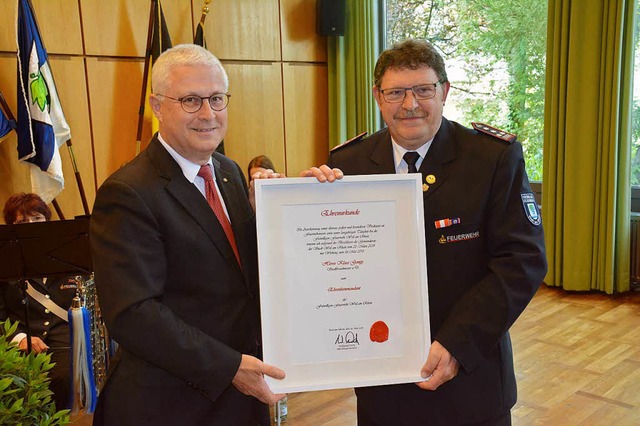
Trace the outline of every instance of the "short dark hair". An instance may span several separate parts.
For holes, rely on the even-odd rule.
[[[45,217],[46,221],[49,221],[51,217],[51,212],[44,201],[36,194],[32,193],[17,193],[10,197],[5,203],[3,211],[4,220],[6,224],[13,224],[16,220],[19,212],[25,217],[37,213],[41,214]]]
[[[433,45],[427,41],[421,40],[408,39],[395,44],[392,47],[383,51],[377,61],[374,71],[374,84],[379,87],[383,76],[388,69],[409,69],[414,70],[423,66],[427,66],[433,69],[436,73],[440,82],[447,82],[448,79],[443,58]]]
[[[249,162],[247,170],[249,180],[251,180],[250,172],[252,168],[257,167],[261,167],[265,169],[272,169],[275,173],[275,169],[271,159],[265,155],[260,155],[255,157]]]

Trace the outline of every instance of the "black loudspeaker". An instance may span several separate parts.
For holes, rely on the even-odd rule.
[[[317,22],[317,34],[324,36],[340,36],[344,35],[346,18],[346,0],[316,0]]]

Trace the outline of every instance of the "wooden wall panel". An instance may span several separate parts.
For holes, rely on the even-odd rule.
[[[34,11],[44,43],[48,53],[82,54],[82,39],[80,25],[78,5],[77,1],[63,0],[32,0]],[[17,0],[0,0],[0,51],[16,51],[16,26]]]
[[[93,134],[96,182],[98,186],[112,173],[135,156],[139,100],[142,82],[143,62],[138,59],[120,59],[86,58]],[[151,136],[149,130],[143,134],[142,141],[146,144]]]
[[[328,146],[327,75],[327,66],[310,64],[288,64],[283,64],[284,109],[285,125],[287,171],[289,176],[297,176],[299,172],[313,166],[322,164],[327,160]]]
[[[281,0],[282,53],[282,61],[290,61],[327,62],[327,54],[326,37],[317,35],[316,30],[316,1],[312,0]]]
[[[246,168],[249,162],[253,157],[263,154],[268,156],[272,159],[277,170],[285,171],[285,164],[281,68],[279,63],[235,64],[224,64],[230,80],[230,87],[229,91],[232,95],[229,106],[229,121],[227,135],[225,139],[225,154],[237,162],[246,173]]]
[[[30,192],[31,190],[28,168],[19,162],[17,156],[17,136],[15,132],[12,132],[0,141],[0,209],[4,206],[4,202],[13,194],[17,192]],[[0,89],[6,99],[13,114],[17,115],[16,103],[17,79],[16,70],[17,62],[15,55],[5,54],[0,54]],[[0,222],[4,222],[0,217]]]
[[[16,32],[15,28],[16,22],[16,16],[17,2],[12,0],[0,0],[0,51],[15,52],[16,50]]]
[[[112,0],[85,0],[82,4],[82,16],[85,34],[86,52],[89,55],[122,56],[131,56],[144,57],[146,46],[149,21],[150,1]],[[164,14],[173,44],[192,42],[193,38],[193,23],[191,19],[191,7],[190,0],[171,0],[162,3]]]
[[[95,195],[95,190],[93,158],[89,117],[88,98],[86,91],[86,85],[84,61],[82,57],[65,57],[57,56],[50,58],[50,65],[56,81],[56,86],[64,113],[71,130],[71,139],[78,168],[84,187],[89,207],[91,208]],[[66,144],[60,147],[60,152],[65,180],[65,188],[57,198],[59,204],[65,217],[69,219],[77,215],[85,214],[75,177],[69,149]]]
[[[281,57],[280,46],[279,10],[278,0],[214,0],[209,7],[210,11],[205,21],[205,31],[207,46],[214,54],[222,60],[233,60],[279,61]],[[194,0],[194,19],[196,23],[200,20],[202,3],[200,0]]]

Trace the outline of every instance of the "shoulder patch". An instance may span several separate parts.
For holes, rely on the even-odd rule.
[[[515,134],[504,131],[493,127],[483,123],[475,122],[471,122],[474,129],[480,132],[497,138],[505,141],[509,143],[512,143],[516,141],[517,137]]]
[[[364,139],[367,135],[368,133],[369,132],[365,131],[350,139],[336,146],[329,151],[333,152],[349,144],[357,142]]]
[[[533,192],[520,193],[524,211],[527,218],[533,226],[538,226],[541,224],[541,217]]]

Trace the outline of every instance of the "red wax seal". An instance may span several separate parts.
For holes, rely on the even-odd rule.
[[[389,336],[389,329],[384,321],[377,321],[373,323],[370,329],[370,341],[377,342],[381,343],[387,341]]]

